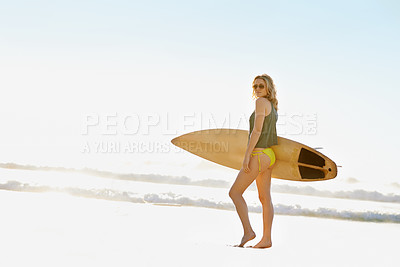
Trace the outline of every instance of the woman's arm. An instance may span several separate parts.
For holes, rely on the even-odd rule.
[[[264,121],[265,117],[265,108],[267,107],[268,101],[267,99],[260,97],[254,102],[256,102],[255,113],[255,120],[253,129],[250,135],[250,139],[247,148],[245,155],[246,156],[250,157],[251,152],[254,150],[255,146],[257,143],[261,134]]]
[[[255,116],[255,120],[253,129],[251,135],[250,133],[250,137],[243,162],[243,169],[246,173],[250,171],[249,167],[250,155],[258,141],[261,134],[263,124],[265,116],[265,108],[268,102],[268,100],[264,98],[258,98],[256,101]]]

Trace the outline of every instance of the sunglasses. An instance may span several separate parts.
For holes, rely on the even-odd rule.
[[[264,85],[262,84],[258,84],[260,85],[256,84],[252,86],[254,87],[252,88],[257,89],[258,86],[260,89],[264,89]]]

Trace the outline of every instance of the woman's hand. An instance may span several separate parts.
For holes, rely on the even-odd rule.
[[[243,169],[246,173],[250,172],[249,164],[250,158],[250,156],[245,156],[243,162]]]

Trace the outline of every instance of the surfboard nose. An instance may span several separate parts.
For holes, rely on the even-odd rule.
[[[176,137],[172,139],[171,142],[172,144],[176,145],[179,137]]]

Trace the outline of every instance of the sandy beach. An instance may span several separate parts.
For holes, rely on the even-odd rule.
[[[240,240],[242,232],[239,219],[236,212],[204,208],[133,203],[82,198],[60,193],[35,193],[6,191],[0,190],[2,220],[0,249],[3,266],[187,266],[243,266],[248,264],[274,266],[398,266],[396,242],[400,237],[400,228],[399,224],[362,222],[292,216],[275,215],[273,231],[273,247],[269,249],[236,248],[231,246]],[[250,220],[258,236],[246,245],[254,245],[261,237],[262,226],[260,214],[250,213]]]

